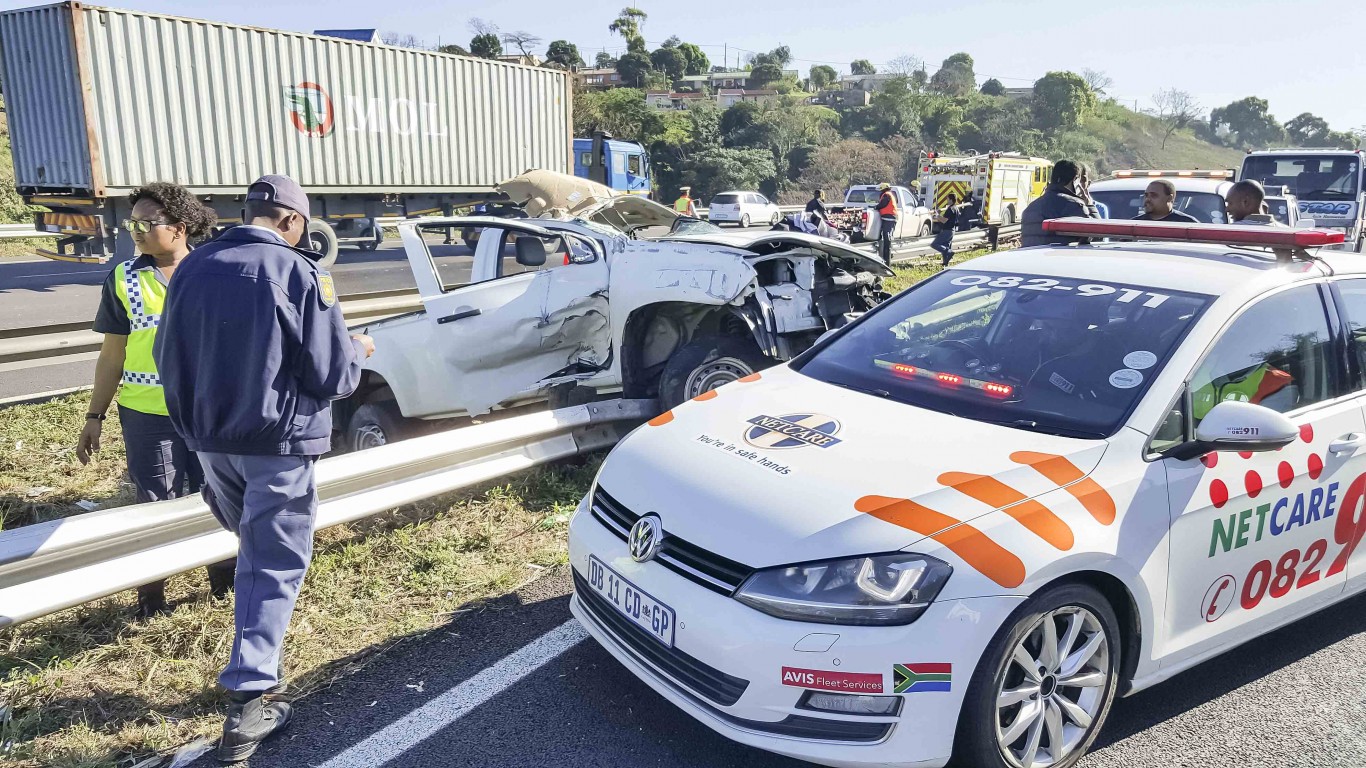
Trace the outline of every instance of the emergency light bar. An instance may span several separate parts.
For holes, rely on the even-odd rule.
[[[1117,171],[1113,174],[1113,178],[1172,177],[1199,178],[1217,178],[1232,179],[1235,175],[1233,170],[1129,170]]]
[[[1297,229],[1260,225],[1236,225],[1196,224],[1138,221],[1122,221],[1076,217],[1069,217],[1043,221],[1043,230],[1051,234],[1082,237],[1105,237],[1139,240],[1175,241],[1289,249],[1314,248],[1344,243],[1345,232],[1322,229]]]

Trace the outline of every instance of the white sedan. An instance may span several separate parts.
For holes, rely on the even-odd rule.
[[[1342,238],[1327,231],[1063,219],[1047,226],[1063,234],[1226,243],[1114,242],[1086,247],[1046,247],[989,255],[941,273],[882,305],[789,363],[712,390],[650,421],[613,450],[571,522],[572,612],[606,649],[657,692],[709,727],[744,744],[831,766],[941,766],[954,756],[965,765],[1016,768],[1074,765],[1092,743],[1117,697],[1139,691],[1260,635],[1366,590],[1366,378],[1362,340],[1350,330],[1366,324],[1366,261],[1310,248]]]
[[[715,195],[709,203],[707,217],[711,223],[735,223],[742,227],[748,227],[752,224],[761,224],[776,225],[781,218],[781,213],[778,206],[757,192],[731,191]]]

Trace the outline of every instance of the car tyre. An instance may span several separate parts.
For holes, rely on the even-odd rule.
[[[781,219],[781,211],[775,211],[771,217],[769,222],[771,226],[776,226]]]
[[[777,361],[763,354],[752,339],[735,336],[722,336],[708,335],[695,338],[675,351],[666,363],[660,379],[659,394],[661,405],[667,410],[684,402],[721,386],[775,365]]]
[[[743,214],[740,219],[739,226],[742,228],[748,228],[751,224],[751,217],[747,214]]]
[[[1052,768],[1072,768],[1089,749],[1106,720],[1117,691],[1122,660],[1119,623],[1108,600],[1097,590],[1085,584],[1064,583],[1043,591],[1020,606],[997,632],[974,672],[966,694],[955,743],[954,765],[988,768],[1017,768],[1042,759]],[[1051,654],[1046,650],[1050,636],[1057,650]],[[1033,760],[1026,760],[1031,745],[1036,750]],[[1079,686],[1065,685],[1070,681],[1086,684]],[[1055,738],[1062,749],[1055,753]]]
[[[920,239],[929,238],[932,234],[932,227],[930,222],[926,221],[922,225],[920,229],[919,236]]]
[[[348,422],[345,444],[350,451],[360,451],[396,442],[406,438],[409,431],[406,427],[404,418],[399,411],[394,401],[379,401],[366,403],[356,410]]]
[[[367,252],[371,252],[377,250],[383,241],[383,230],[376,225],[372,229],[372,238],[358,243],[360,249]]]

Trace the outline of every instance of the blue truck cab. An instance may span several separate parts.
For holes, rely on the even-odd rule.
[[[574,175],[599,182],[618,192],[648,196],[652,190],[649,159],[645,149],[638,143],[611,139],[608,135],[600,133],[591,138],[577,138],[573,139],[574,159]]]

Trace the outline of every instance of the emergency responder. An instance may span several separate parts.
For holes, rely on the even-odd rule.
[[[1265,191],[1261,184],[1255,180],[1245,179],[1234,184],[1227,196],[1226,205],[1229,217],[1233,224],[1247,225],[1282,226],[1269,213],[1265,212]]]
[[[882,183],[879,188],[880,194],[876,205],[876,209],[880,216],[879,245],[879,254],[886,264],[890,264],[892,243],[896,228],[898,214],[896,196],[889,183]]]
[[[828,215],[823,203],[823,190],[816,189],[811,200],[805,205],[805,213],[809,222],[816,226],[822,222],[828,223]]]
[[[104,282],[93,329],[104,336],[96,367],[90,407],[75,452],[84,465],[99,448],[103,423],[116,391],[120,392],[118,411],[128,470],[138,504],[199,493],[204,477],[198,459],[172,427],[153,355],[153,345],[171,276],[190,252],[190,243],[210,234],[217,216],[180,185],[158,182],[135,190],[129,197],[131,216],[123,222],[140,255],[115,267]],[[168,612],[164,580],[140,586],[137,591],[137,614],[141,619]],[[232,590],[235,564],[231,559],[207,567],[212,596],[220,599]]]
[[[690,194],[691,190],[691,186],[684,186],[680,188],[680,197],[675,201],[674,206],[675,211],[680,215],[696,218],[697,216],[695,201]]]
[[[947,268],[952,258],[952,243],[955,230],[962,215],[962,211],[957,202],[957,195],[951,192],[946,198],[947,206],[933,218],[940,226],[939,230],[931,244],[931,248],[939,252],[942,258],[941,268]]]
[[[965,198],[958,208],[959,214],[958,221],[956,225],[957,231],[966,231],[973,226],[978,217],[977,208],[977,202],[974,197],[973,191],[970,188],[965,194]]]
[[[234,640],[229,661],[219,679],[231,698],[217,757],[226,762],[242,761],[254,753],[261,741],[287,724],[291,711],[280,675],[282,643],[310,557],[317,498],[313,472],[317,458],[331,449],[330,401],[350,395],[360,381],[361,361],[374,351],[369,337],[348,334],[330,276],[313,262],[317,255],[297,248],[307,229],[310,207],[302,188],[287,176],[269,175],[248,187],[241,225],[199,248],[179,269],[165,309],[156,347],[170,418],[190,448],[199,452],[207,482],[205,498],[219,523],[239,536]]]
[[[1143,199],[1143,213],[1135,217],[1135,220],[1158,221],[1176,223],[1199,223],[1198,219],[1184,212],[1175,210],[1176,187],[1169,179],[1156,179],[1147,185]]]
[[[1097,210],[1086,190],[1089,179],[1089,173],[1083,178],[1083,169],[1076,161],[1060,160],[1054,165],[1050,182],[1041,196],[1026,206],[1021,218],[1021,242],[1024,247],[1048,244],[1064,244],[1074,242],[1088,243],[1088,239],[1065,235],[1046,234],[1043,229],[1043,221],[1067,217],[1098,218]]]

